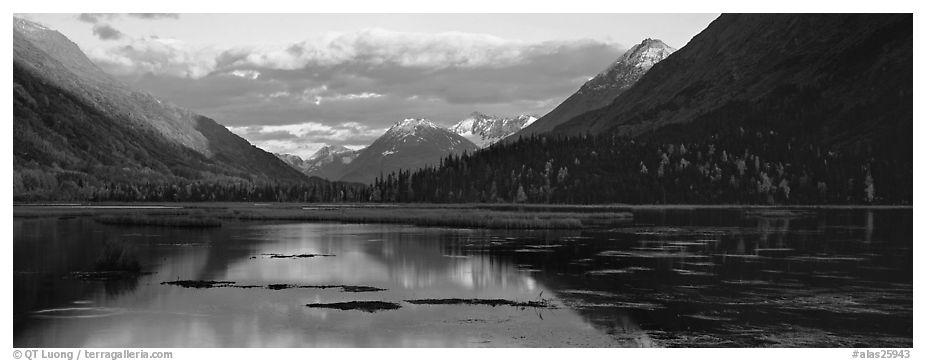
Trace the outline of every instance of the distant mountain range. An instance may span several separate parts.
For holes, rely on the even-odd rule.
[[[472,153],[479,148],[486,147],[517,132],[535,121],[538,117],[529,115],[521,115],[511,118],[489,116],[478,112],[474,112],[467,117],[449,128],[444,128],[428,120],[422,119],[407,119],[395,124],[382,136],[371,145],[371,149],[352,150],[342,146],[332,145],[323,147],[310,157],[305,159],[292,154],[276,154],[276,156],[294,168],[307,175],[332,180],[357,181],[371,180],[383,172],[387,173],[401,168],[413,170],[428,165],[435,165],[445,156],[452,154],[460,154],[464,151]],[[362,165],[351,166],[355,159],[359,159]]]
[[[190,180],[233,182],[306,182],[310,180],[269,153],[255,147],[211,119],[162,101],[148,94],[136,91],[117,81],[96,67],[77,46],[60,33],[28,20],[13,18],[13,130],[14,196],[19,198],[72,197],[105,183],[151,183]]]
[[[437,170],[409,175],[415,182],[408,190],[395,185],[408,180],[397,177],[374,192],[384,199],[417,202],[436,201],[453,202],[660,203],[784,204],[867,203],[912,204],[913,174],[913,14],[723,14],[676,53],[651,39],[630,51],[603,75],[619,68],[651,67],[626,88],[620,77],[598,75],[562,105],[521,132],[542,135],[503,143]],[[599,90],[623,88],[612,100],[589,101]]]
[[[222,192],[265,198],[326,199],[343,193],[348,200],[374,193],[386,199],[400,199],[389,192],[401,188],[412,201],[645,202],[760,202],[910,202],[913,110],[912,14],[724,14],[678,51],[658,40],[647,39],[633,47],[549,113],[540,118],[524,115],[505,119],[476,112],[447,129],[425,119],[402,119],[366,148],[357,151],[335,146],[325,147],[308,159],[265,153],[212,120],[123,85],[100,70],[75,45],[59,33],[23,19],[14,19],[13,93],[14,199],[87,199],[89,194],[127,183],[117,191],[131,199],[147,199],[133,185],[197,183],[199,197],[215,190],[201,184],[245,184]],[[368,188],[291,190],[258,189],[252,185],[272,183],[328,184],[309,176],[369,184],[378,176],[437,165],[449,154],[472,153],[488,148],[443,168],[410,177],[406,171],[373,189]],[[161,197],[163,189],[148,189]]]
[[[649,70],[655,65],[677,51],[660,40],[648,38],[630,48],[619,58],[607,68],[583,84],[578,91],[569,97],[554,109],[520,132],[518,136],[526,136],[545,133],[581,114],[610,105],[618,96],[629,89]],[[518,137],[511,137],[512,141]]]
[[[474,112],[467,117],[449,128],[449,130],[469,140],[481,148],[489,146],[533,124],[538,118],[533,115],[526,115],[522,114],[512,118],[506,118],[486,115],[478,112]]]
[[[469,140],[438,125],[426,119],[419,119],[409,118],[396,123],[382,136],[375,141],[369,146],[361,150],[355,159],[346,166],[340,181],[370,183],[378,176],[402,169],[413,170],[429,165],[437,166],[442,158],[450,154],[472,153],[479,148]]]
[[[291,166],[303,173],[309,176],[315,176],[330,180],[337,180],[341,178],[345,169],[359,154],[361,150],[353,150],[342,146],[334,145],[322,147],[310,157],[305,159],[295,155],[287,154],[276,154],[276,156]]]

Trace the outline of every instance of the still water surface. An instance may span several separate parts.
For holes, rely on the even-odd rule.
[[[634,221],[623,227],[577,231],[505,231],[427,228],[400,225],[316,223],[228,223],[217,229],[200,230],[101,225],[88,218],[14,218],[14,347],[499,347],[516,346],[567,347],[600,346],[768,347],[912,347],[912,210],[832,210],[810,211],[698,209],[636,211]],[[105,281],[81,279],[76,272],[91,270],[105,241],[129,244],[149,274],[130,280]],[[486,298],[518,301],[549,300],[554,308],[471,305],[414,305],[403,300],[426,298]],[[356,300],[395,302],[402,308],[375,312],[310,308],[306,304]],[[163,284],[175,280],[215,280],[262,287],[196,289]],[[385,291],[347,292],[340,288],[267,289],[270,284],[372,286]],[[269,254],[330,254],[326,257],[274,258]]]

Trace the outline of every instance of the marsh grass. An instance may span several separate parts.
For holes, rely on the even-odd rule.
[[[113,225],[153,226],[174,227],[183,227],[200,228],[219,227],[222,225],[221,221],[215,218],[206,216],[204,214],[175,216],[163,215],[141,214],[117,215],[95,215],[94,220],[102,224]]]
[[[378,301],[350,301],[349,302],[319,303],[307,304],[306,306],[310,308],[324,308],[340,310],[357,310],[370,313],[387,310],[392,310],[402,308],[399,304],[390,302]]]
[[[631,220],[634,216],[623,208],[593,208],[574,206],[560,206],[441,204],[367,204],[363,203],[317,204],[278,203],[258,206],[248,203],[205,203],[170,204],[183,209],[126,209],[115,213],[111,210],[89,209],[51,209],[39,206],[25,206],[15,207],[15,217],[90,216],[101,224],[177,227],[220,227],[223,220],[262,221],[310,221],[357,223],[387,223],[434,227],[506,229],[578,229],[594,226],[607,226],[618,225]]]
[[[422,226],[469,228],[514,229],[578,229],[590,224],[611,224],[632,219],[632,213],[582,213],[560,212],[524,212],[498,211],[470,208],[461,209],[443,208],[410,208],[388,209],[366,208],[343,208],[334,210],[300,209],[270,209],[254,209],[238,212],[233,218],[244,220],[282,220],[305,221],[332,221],[352,223],[395,223]]]
[[[126,244],[112,241],[106,241],[103,245],[101,252],[94,264],[94,271],[99,272],[114,272],[137,273],[141,273],[141,266],[136,252],[133,248]]]
[[[405,300],[405,302],[418,305],[485,305],[494,307],[499,306],[509,306],[521,308],[556,308],[549,300],[541,299],[534,301],[517,301],[501,299],[471,299],[447,298],[445,299],[425,299]]]

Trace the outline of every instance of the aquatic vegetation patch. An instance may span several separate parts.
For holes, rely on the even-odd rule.
[[[618,301],[614,302],[594,303],[577,303],[570,305],[579,308],[613,308],[639,310],[652,311],[667,308],[660,304],[645,302],[623,302]]]
[[[126,214],[124,215],[100,215],[93,218],[96,222],[103,224],[113,225],[150,226],[175,227],[204,228],[220,227],[222,224],[217,218],[198,216],[169,216],[146,214]]]
[[[676,268],[671,270],[680,275],[691,276],[696,276],[711,277],[716,276],[716,274],[711,272],[693,271],[695,270],[678,269]]]
[[[115,308],[97,307],[68,307],[66,308],[57,308],[40,310],[32,312],[34,317],[43,318],[60,318],[64,319],[73,318],[92,318],[105,317],[123,313],[124,310]]]
[[[550,249],[546,249],[526,248],[519,248],[521,249],[516,249],[512,252],[521,253],[550,253],[554,252],[554,251]]]
[[[233,281],[196,280],[177,280],[173,281],[160,282],[163,285],[173,285],[188,288],[241,288],[245,289],[254,288],[263,288],[271,290],[280,290],[298,288],[310,288],[319,289],[340,288],[340,292],[372,292],[387,291],[384,289],[370,286],[356,285],[306,285],[284,284],[270,284],[265,286],[257,285],[240,285]]]
[[[746,211],[743,215],[748,218],[763,218],[786,219],[791,219],[812,217],[816,215],[817,211],[807,210],[783,209],[754,209]]]
[[[141,266],[136,252],[128,244],[116,242],[108,241],[103,244],[101,252],[94,264],[94,271],[101,272],[119,272],[131,274],[141,272]]]
[[[387,310],[392,310],[401,308],[401,305],[396,303],[380,301],[348,301],[350,302],[320,303],[307,304],[306,306],[310,308],[325,308],[341,310],[357,310],[370,313]]]
[[[496,229],[579,229],[590,225],[624,223],[629,222],[634,216],[629,212],[589,213],[579,212],[500,211],[467,207],[447,208],[430,206],[418,207],[402,207],[402,212],[397,212],[393,209],[378,207],[360,206],[358,207],[338,207],[337,211],[309,209],[251,208],[231,214],[224,214],[219,217],[243,220],[286,220],[309,221],[332,221],[352,223],[387,223],[408,224],[427,227],[485,228]]]
[[[205,288],[226,287],[230,287],[234,286],[236,282],[230,281],[220,281],[198,280],[178,280],[176,281],[171,281],[161,282],[162,285],[172,285],[179,286],[185,288]]]
[[[376,287],[368,286],[339,285],[303,285],[281,284],[271,284],[265,287],[268,289],[275,290],[298,288],[314,288],[318,289],[339,288],[343,292],[352,292],[356,293],[363,292],[375,292],[386,291],[386,289]]]
[[[87,281],[99,281],[106,282],[113,281],[132,280],[144,275],[149,275],[153,272],[129,271],[74,271],[63,277],[63,278]]]
[[[285,258],[303,258],[326,257],[332,257],[336,255],[331,254],[294,254],[290,255],[284,254],[268,253],[264,253],[263,256],[267,256],[270,258],[278,259]]]
[[[543,299],[535,301],[516,301],[501,299],[472,299],[450,298],[446,298],[444,299],[426,299],[404,300],[406,302],[418,305],[486,305],[494,307],[499,306],[510,306],[524,308],[555,308],[555,306],[548,300]]]
[[[706,314],[701,313],[699,314],[695,314],[681,315],[684,317],[702,321],[726,322],[729,322],[734,320],[733,318],[716,315]]]
[[[621,275],[622,274],[632,274],[638,271],[645,271],[644,267],[639,267],[639,270],[635,267],[626,267],[628,268],[614,269],[608,269],[594,270],[586,271],[585,274],[593,276]]]
[[[676,252],[650,251],[615,251],[603,251],[596,254],[598,256],[605,257],[628,258],[674,258],[695,259],[708,258],[708,256],[690,253],[682,251]]]

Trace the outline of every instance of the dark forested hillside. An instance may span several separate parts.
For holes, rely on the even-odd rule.
[[[615,98],[630,88],[650,69],[657,63],[669,56],[676,50],[659,40],[655,39],[647,39],[634,46],[607,68],[585,83],[573,94],[551,111],[513,137],[521,136],[526,137],[531,135],[545,133],[581,114],[604,107],[612,103]]]
[[[14,19],[13,98],[13,198],[20,201],[41,200],[184,200],[203,200],[244,193],[238,201],[255,198],[304,199],[315,193],[318,199],[348,199],[358,191],[363,192],[362,186],[342,183],[332,184],[317,178],[309,178],[288,166],[271,154],[255,147],[213,120],[160,101],[149,95],[132,90],[110,77],[90,62],[78,47],[58,32],[22,19]],[[220,191],[232,188],[250,190],[243,192]],[[200,188],[209,188],[209,192],[193,192]]]
[[[829,147],[801,140],[799,136],[783,133],[767,128],[736,128],[695,140],[662,143],[643,139],[637,140],[611,135],[556,138],[533,137],[509,144],[501,144],[473,155],[447,157],[440,166],[413,172],[396,172],[376,181],[371,189],[372,200],[407,202],[508,202],[593,204],[597,203],[666,204],[854,204],[875,203],[908,204],[912,203],[912,159],[880,158],[877,152],[868,147],[836,152]]]
[[[326,182],[318,179],[302,181],[276,181],[255,177],[246,166],[236,169],[221,165],[190,149],[166,141],[153,131],[143,131],[99,112],[68,93],[45,84],[14,64],[13,181],[14,199],[19,200],[169,201],[227,200],[232,201],[301,201],[364,200],[368,198],[362,185]],[[203,129],[221,126],[204,118]],[[254,146],[240,139],[240,146],[246,149]]]
[[[912,18],[911,14],[761,15],[723,15],[682,49],[652,67],[639,81],[607,107],[581,115],[547,133],[487,149],[470,156],[445,158],[441,167],[392,174],[374,183],[372,197],[387,201],[613,203],[720,203],[777,204],[912,203]]]
[[[862,144],[875,148],[890,147],[888,154],[898,157],[908,157],[912,150],[913,56],[912,52],[913,24],[912,14],[724,14],[691,40],[686,46],[652,67],[632,88],[618,96],[610,106],[583,114],[552,130],[551,135],[568,135],[616,133],[629,136],[645,135],[674,124],[715,122],[720,118],[737,118],[741,121],[778,128],[796,129],[817,144],[842,149]],[[687,131],[697,131],[703,126],[683,128]]]

